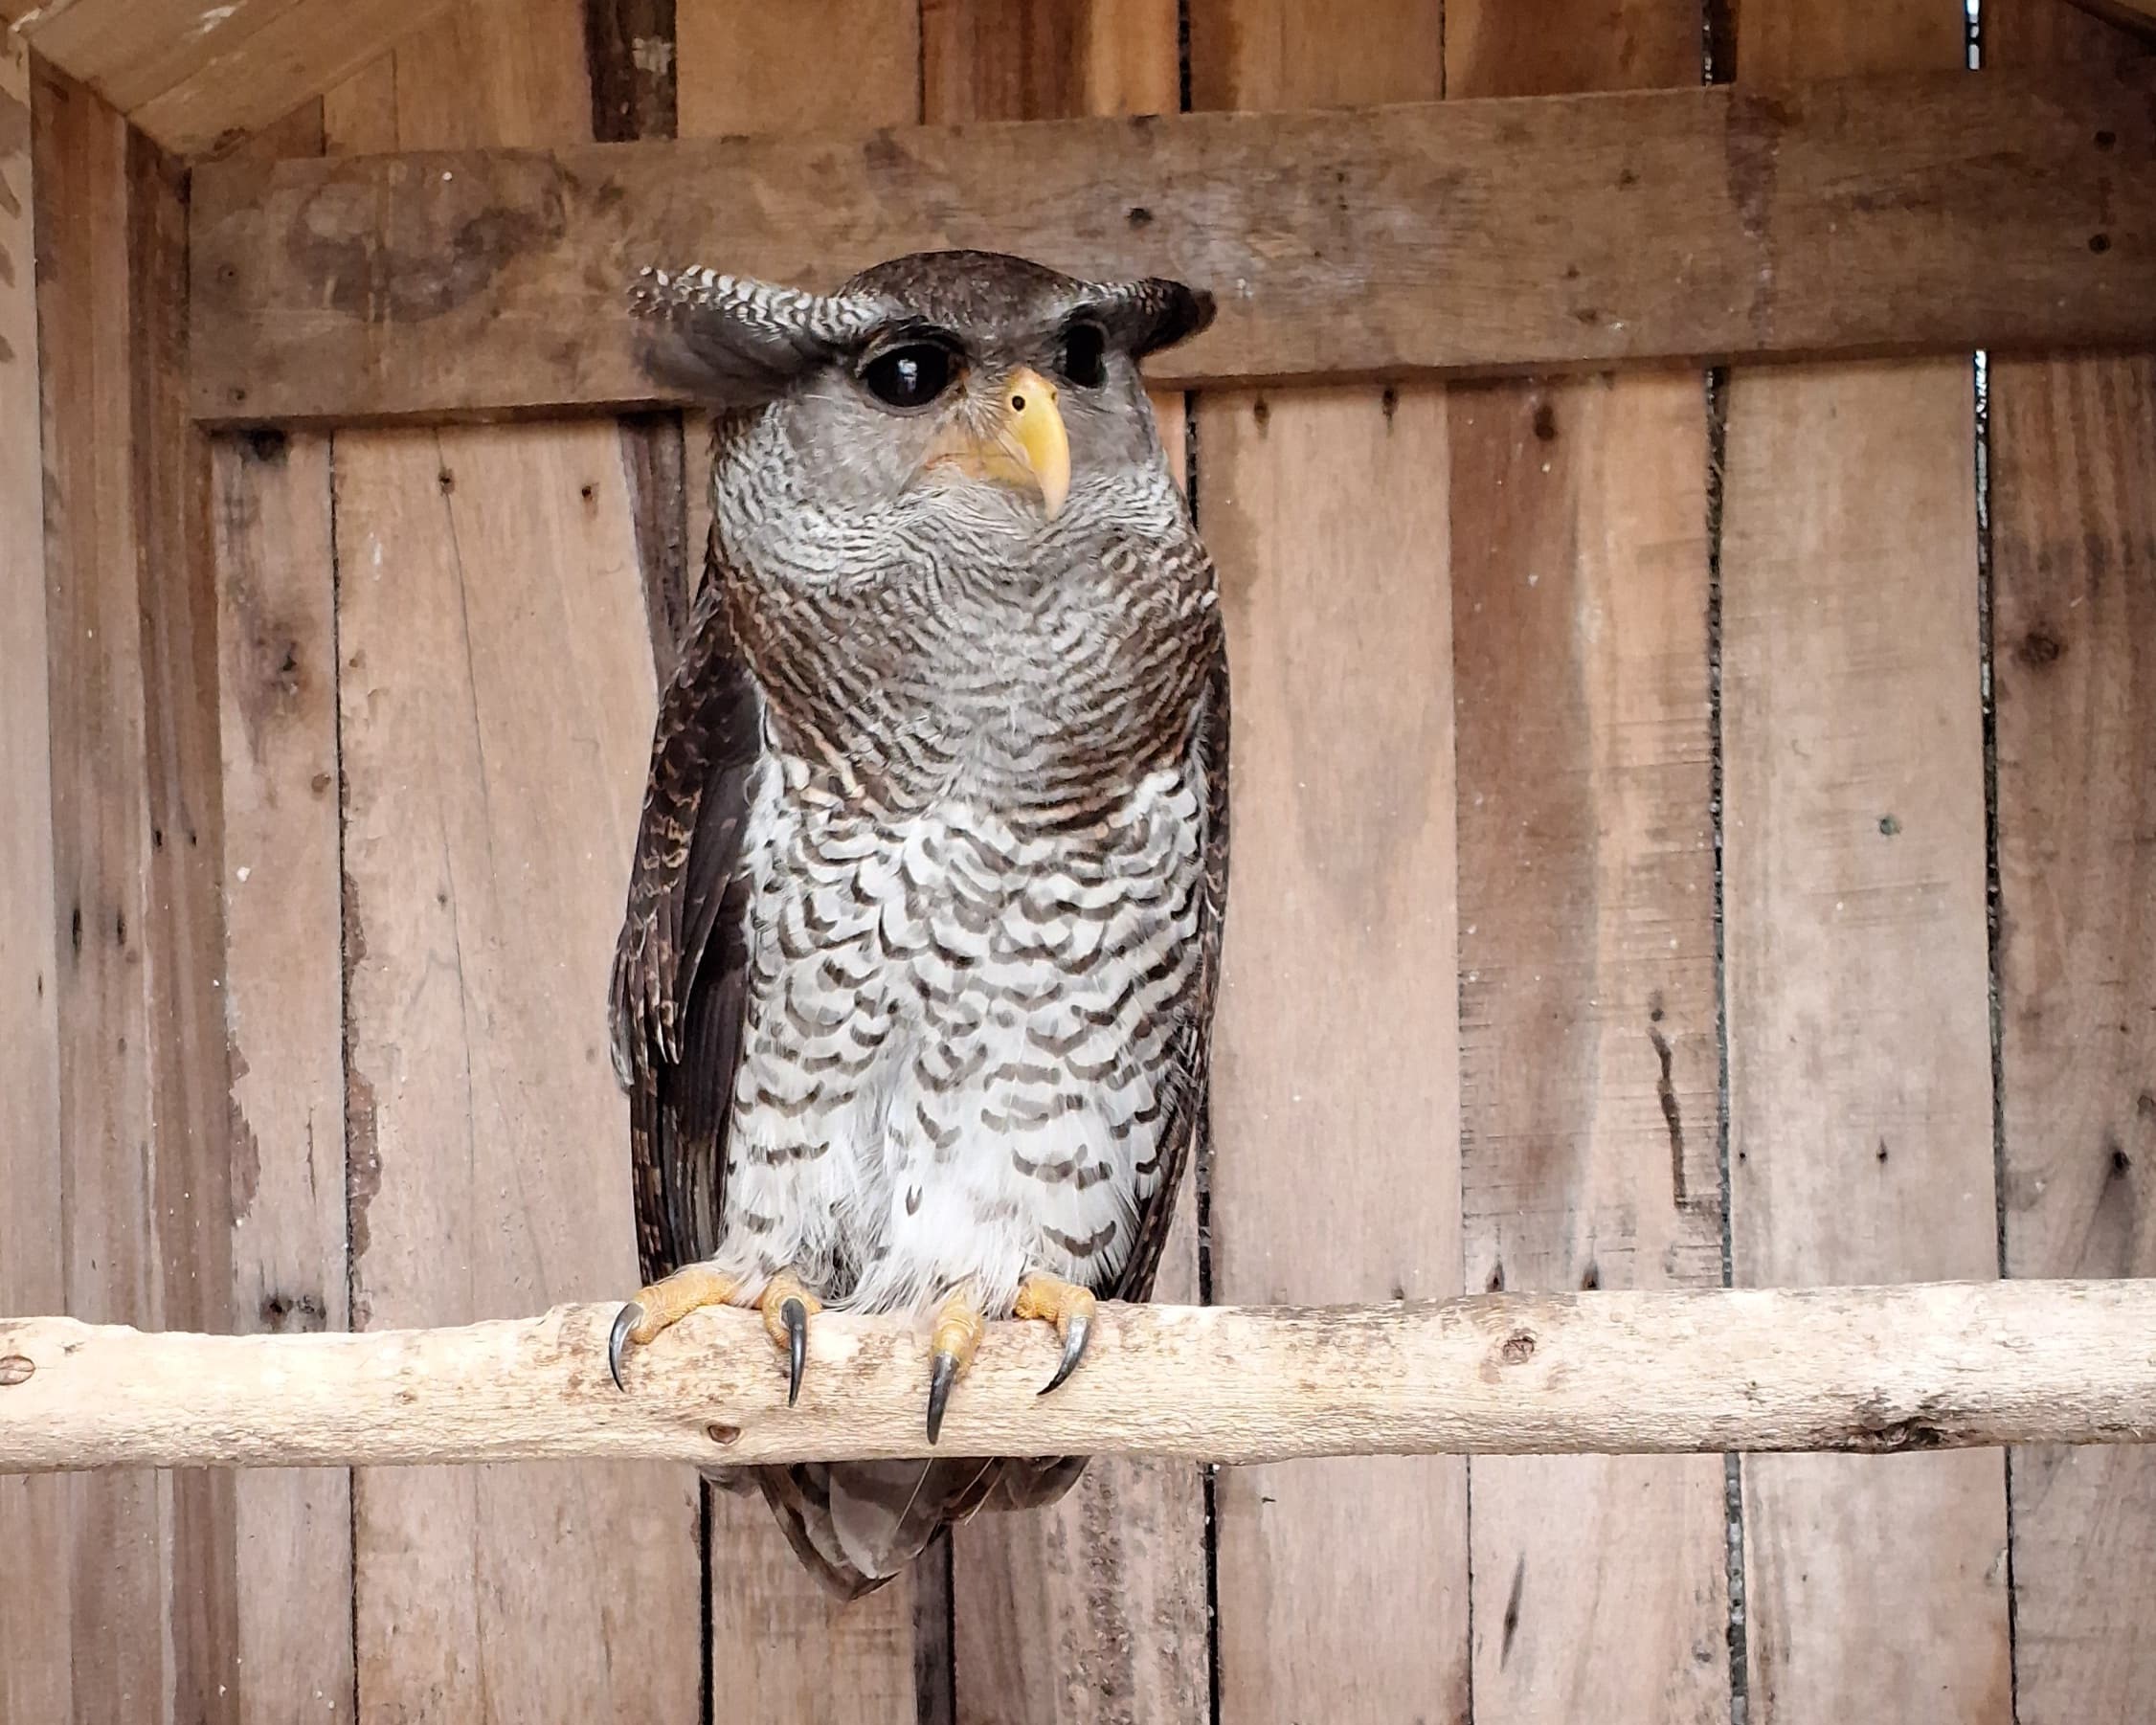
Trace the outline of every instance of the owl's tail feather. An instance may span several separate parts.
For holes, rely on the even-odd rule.
[[[1085,1466],[1083,1457],[1048,1462],[968,1459],[792,1465],[755,1469],[759,1485],[797,1556],[831,1593],[847,1602],[887,1584],[907,1567],[944,1527],[962,1520],[980,1509],[1016,1509],[1051,1501],[1066,1490]]]

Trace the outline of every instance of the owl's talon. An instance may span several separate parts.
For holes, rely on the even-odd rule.
[[[613,1322],[608,1342],[608,1362],[611,1376],[618,1390],[627,1393],[622,1372],[623,1357],[631,1330],[643,1321],[643,1308],[636,1301],[632,1300],[624,1303]]]
[[[617,1314],[609,1333],[608,1364],[617,1388],[627,1391],[622,1370],[629,1345],[642,1346],[694,1310],[731,1303],[739,1292],[738,1281],[705,1265],[690,1265],[640,1290]]]
[[[804,1373],[809,1320],[823,1308],[793,1271],[780,1271],[767,1283],[756,1303],[773,1342],[785,1351],[788,1366],[788,1406],[796,1405]]]
[[[926,1428],[930,1445],[937,1443],[951,1388],[970,1365],[984,1330],[984,1319],[971,1292],[962,1290],[950,1296],[941,1307],[932,1336],[932,1367]]]
[[[1090,1329],[1090,1312],[1082,1312],[1070,1318],[1065,1331],[1063,1347],[1057,1369],[1049,1380],[1036,1394],[1044,1396],[1060,1387],[1068,1378],[1080,1362],[1085,1351]]]
[[[959,1372],[958,1355],[949,1352],[939,1352],[933,1357],[927,1408],[926,1430],[928,1441],[932,1445],[937,1444],[950,1391]]]
[[[789,1298],[781,1304],[780,1311],[788,1334],[789,1365],[788,1403],[790,1407],[797,1403],[805,1364],[807,1323],[806,1308],[798,1298]]]
[[[1044,1396],[1064,1384],[1082,1360],[1097,1306],[1097,1297],[1088,1288],[1047,1276],[1031,1276],[1022,1285],[1012,1312],[1020,1319],[1041,1319],[1052,1322],[1064,1345],[1055,1373],[1037,1394]]]

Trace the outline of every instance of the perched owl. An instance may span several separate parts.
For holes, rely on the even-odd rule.
[[[1096,1299],[1149,1296],[1180,1175],[1205,1124],[1206,1072],[1226,882],[1228,680],[1214,572],[1166,465],[1137,362],[1210,322],[1210,299],[1172,281],[1082,282],[1010,256],[940,252],[881,264],[825,297],[695,270],[646,273],[633,292],[654,374],[716,408],[707,560],[679,669],[663,697],[613,986],[614,1055],[631,1105],[643,1273],[657,1278],[618,1313],[609,1363],[700,1305],[757,1307],[799,1394],[807,1328],[823,1308],[918,1314],[933,1327],[925,1417],[930,1442],[989,1316],[1052,1321],[1064,1342],[1051,1390],[1080,1362]],[[896,1575],[944,1525],[977,1509],[1048,1502],[1075,1480],[1084,1460],[915,1461],[753,1467],[728,1483],[764,1493],[803,1562],[840,1595],[858,1596]]]

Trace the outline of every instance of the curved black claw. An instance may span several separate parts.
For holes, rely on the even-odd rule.
[[[932,1445],[937,1443],[949,1395],[958,1374],[959,1360],[954,1353],[939,1351],[933,1356],[926,1423],[928,1441]]]
[[[802,1300],[789,1297],[780,1304],[780,1315],[788,1333],[789,1358],[789,1407],[796,1404],[804,1371],[807,1325],[807,1311]]]
[[[1091,1316],[1090,1311],[1079,1311],[1070,1317],[1058,1366],[1050,1380],[1036,1394],[1044,1396],[1058,1388],[1067,1380],[1081,1361],[1089,1334]]]
[[[608,1361],[611,1375],[618,1388],[625,1393],[626,1387],[622,1374],[622,1364],[630,1332],[642,1321],[644,1314],[641,1306],[636,1301],[625,1302],[618,1313],[611,1328],[608,1345]]]

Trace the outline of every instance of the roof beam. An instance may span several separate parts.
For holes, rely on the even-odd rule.
[[[232,0],[220,6],[191,0],[0,0],[0,15],[43,56],[93,89],[167,149],[188,159],[225,148],[340,81],[446,7],[447,0]]]

